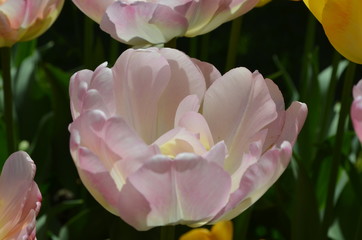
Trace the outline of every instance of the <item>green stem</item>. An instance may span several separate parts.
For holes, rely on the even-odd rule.
[[[303,100],[308,97],[309,92],[311,83],[311,79],[308,76],[309,65],[310,59],[310,54],[312,53],[312,49],[314,45],[315,40],[315,36],[316,22],[315,17],[311,14],[309,14],[307,25],[306,35],[302,60],[302,64],[300,80],[301,90],[301,99]]]
[[[14,125],[13,122],[13,107],[12,86],[10,69],[11,53],[11,48],[9,47],[4,47],[2,48],[1,49],[1,55],[2,75],[3,79],[4,97],[4,110],[6,129],[7,143],[8,155],[15,151]]]
[[[161,235],[160,240],[174,240],[175,238],[175,226],[162,226],[161,229]]]
[[[330,114],[334,100],[335,91],[337,84],[337,79],[338,81],[337,75],[339,63],[341,58],[340,54],[336,51],[335,52],[332,63],[332,70],[331,77],[329,85],[325,103],[324,108],[322,108],[323,113],[321,123],[321,128],[319,134],[319,143],[321,143],[326,135],[327,135],[328,126],[329,126],[328,122],[329,120]]]
[[[232,23],[229,41],[227,58],[225,67],[225,71],[227,71],[231,69],[235,66],[237,56],[238,48],[240,37],[241,28],[242,22],[242,17],[240,17],[232,21]]]
[[[327,196],[324,214],[323,218],[322,223],[321,239],[328,239],[327,235],[329,227],[333,221],[334,215],[334,198],[336,185],[339,166],[341,161],[343,141],[345,129],[346,120],[349,113],[351,102],[351,96],[352,88],[356,66],[356,64],[350,62],[347,71],[342,91],[341,107],[339,115],[338,125],[335,140],[335,145],[333,151],[332,166],[330,172],[330,176],[328,185]]]

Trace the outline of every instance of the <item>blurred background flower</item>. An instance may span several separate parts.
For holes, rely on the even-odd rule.
[[[40,209],[42,197],[37,185],[34,181],[34,177],[36,168],[34,163],[27,153],[21,151],[14,153],[8,158],[3,167],[0,177],[0,240],[21,239],[26,239],[31,240],[36,239],[36,227],[36,217]]]
[[[79,71],[72,76],[70,84],[71,109],[74,122],[70,124],[71,140],[70,146],[72,155],[82,181],[94,197],[108,210],[139,230],[146,230],[157,226],[181,224],[196,226],[234,218],[260,198],[279,177],[288,165],[295,140],[304,123],[307,113],[306,104],[295,102],[285,111],[283,97],[277,86],[257,72],[251,72],[245,68],[235,68],[222,76],[211,64],[190,58],[178,50],[167,48],[146,50],[127,50],[120,56],[112,69],[103,64],[94,71],[86,70]]]
[[[362,80],[360,80],[353,88],[353,96],[354,100],[351,107],[351,117],[354,128],[355,131],[360,141],[362,142]]]
[[[360,12],[362,8],[362,1],[358,0],[304,0],[304,2],[309,9],[322,25],[329,40],[335,49],[342,55],[351,61],[357,63],[362,64],[362,22],[362,16]]]
[[[223,222],[219,222],[212,226],[211,230],[204,228],[199,228],[191,230],[188,232],[182,235],[179,240],[233,240],[233,223],[230,221],[221,221]]]
[[[108,33],[115,39],[121,42],[132,45],[161,44],[165,43],[176,37],[186,36],[192,37],[209,32],[226,22],[236,18],[244,14],[253,8],[257,4],[258,0],[233,0],[231,1],[217,0],[210,1],[204,0],[197,1],[193,0],[163,1],[165,0],[149,1],[90,0],[73,0],[77,7],[96,22],[100,24],[101,29]]]
[[[53,23],[59,14],[65,0],[2,0],[0,3],[0,46],[11,46],[15,43],[21,41],[27,41],[36,38],[48,29]]]

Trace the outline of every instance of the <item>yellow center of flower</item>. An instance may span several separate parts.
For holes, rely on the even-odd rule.
[[[175,158],[179,153],[188,152],[195,152],[193,147],[192,146],[192,145],[185,141],[180,139],[173,139],[161,145],[160,148],[162,154],[167,156],[171,158]]]

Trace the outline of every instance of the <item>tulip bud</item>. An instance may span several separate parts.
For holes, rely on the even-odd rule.
[[[32,40],[45,32],[53,23],[59,14],[65,0],[0,0],[0,47],[10,47],[16,43],[16,42]]]

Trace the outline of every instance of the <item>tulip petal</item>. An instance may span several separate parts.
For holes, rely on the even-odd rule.
[[[162,154],[172,157],[174,157],[178,154],[184,152],[188,152],[195,153],[200,155],[205,154],[207,150],[203,144],[199,141],[199,136],[191,132],[184,128],[179,128],[179,127],[171,130],[160,137],[153,143],[159,146]]]
[[[263,152],[272,146],[279,137],[283,128],[285,120],[285,108],[283,96],[278,87],[273,81],[269,79],[265,79],[267,85],[269,90],[269,92],[273,100],[276,105],[276,110],[278,115],[276,119],[265,127],[268,130],[266,138],[264,144],[263,148]]]
[[[292,152],[291,146],[289,142],[283,142],[280,149],[278,148],[274,148],[269,150],[254,164],[249,167],[244,174],[240,182],[239,188],[231,194],[229,201],[223,210],[219,212],[215,218],[210,223],[214,223],[221,220],[229,220],[235,217],[245,210],[261,197],[275,182],[283,172],[287,166],[290,160]]]
[[[26,216],[32,212],[37,213],[40,207],[41,197],[38,187],[33,180],[36,168],[33,162],[27,153],[21,151],[12,154],[5,163],[0,178],[0,193],[1,197],[0,202],[0,239],[6,238],[9,235],[17,234],[26,236],[29,235],[32,230],[31,226],[35,221],[35,216],[30,219]],[[21,231],[24,227],[25,231]]]
[[[78,158],[76,152],[80,146],[84,147],[88,149],[99,158],[102,163],[103,167],[109,171],[113,171],[113,177],[118,187],[120,190],[128,175],[137,170],[143,163],[154,155],[158,153],[157,149],[153,146],[147,146],[127,124],[123,119],[115,117],[108,119],[106,117],[101,111],[95,110],[83,114],[71,124],[70,128],[71,136],[71,141],[70,145],[76,165],[79,165]]]
[[[118,188],[115,182],[114,176],[111,176],[109,169],[105,167],[100,159],[88,149],[83,147],[79,147],[76,151],[72,151],[72,156],[77,162],[77,170],[82,182],[91,194],[105,209],[114,214],[117,215],[117,206],[118,202],[119,192]]]
[[[209,127],[206,121],[203,116],[199,113],[195,112],[186,112],[180,119],[178,125],[197,135],[200,139],[200,141],[206,149],[210,149],[214,144],[213,138],[210,131]]]
[[[77,118],[80,114],[84,112],[89,110],[98,109],[104,112],[108,117],[114,115],[115,104],[113,88],[113,77],[111,69],[107,68],[105,63],[96,68],[94,72],[87,70],[83,70],[76,73],[71,77],[69,90],[70,94],[71,102],[71,110],[73,119]]]
[[[362,142],[362,81],[359,81],[357,85],[353,87],[353,94],[354,100],[351,107],[351,118],[353,125],[355,131],[360,141]]]
[[[1,4],[0,5],[0,14],[4,16],[7,20],[9,24],[10,25],[6,27],[10,27],[9,29],[19,29],[23,21],[25,14],[27,1],[17,1],[11,0],[13,1],[6,1]],[[1,28],[1,34],[3,31],[3,25],[1,25],[0,30]]]
[[[200,107],[200,102],[199,98],[195,95],[189,95],[182,100],[177,108],[175,116],[174,126],[176,127],[179,126],[179,122],[181,117],[186,113],[191,111],[194,112],[198,112],[198,111]]]
[[[139,230],[146,230],[152,227],[170,224],[191,224],[199,222],[207,222],[217,212],[222,208],[228,199],[230,184],[230,177],[223,169],[216,164],[211,163],[196,155],[184,153],[179,155],[173,160],[160,155],[155,157],[148,162],[133,175],[128,178],[126,184],[121,192],[119,211],[120,216],[128,223]]]
[[[323,26],[327,36],[329,40],[335,49],[348,59],[359,64],[362,64],[362,50],[361,46],[362,42],[362,16],[360,12],[362,8],[362,1],[358,0],[328,0],[326,3],[324,8],[321,22]]]
[[[211,230],[213,236],[215,240],[232,240],[233,238],[233,225],[231,221],[221,221],[223,222],[219,222],[214,225]]]
[[[198,1],[191,1],[191,3],[185,16],[188,20],[189,24],[189,26],[186,33],[187,36],[199,35],[198,32],[208,24],[217,12],[219,10],[219,6],[222,5],[219,1],[215,1],[202,0]]]
[[[158,52],[154,49],[148,49],[139,51],[129,50],[122,54],[112,69],[114,76],[114,86],[117,93],[116,98],[117,110],[119,115],[126,120],[128,124],[134,128],[141,138],[150,144],[157,138],[157,126],[159,106],[158,105],[161,96],[170,80],[170,68],[165,58]]]
[[[119,1],[116,1],[107,8],[106,12],[101,21],[100,26],[102,30],[110,34],[114,38],[122,42],[133,45],[144,45],[148,43],[159,44],[167,42],[175,37],[183,35],[187,28],[188,24],[186,18],[168,6],[150,2],[135,2],[131,4],[125,4]]]
[[[295,142],[297,137],[303,126],[307,116],[308,110],[306,104],[298,102],[293,102],[290,107],[286,110],[285,120],[283,128],[278,140],[275,142],[276,146],[280,146],[284,141],[287,141],[293,146]]]
[[[43,13],[45,8],[48,3],[48,1],[38,0],[34,0],[30,1],[25,1],[26,3],[25,12],[23,17],[24,17],[23,21],[21,25],[22,28],[26,28],[35,22],[37,19],[38,18],[42,19],[43,17]],[[15,2],[17,1],[13,1],[11,2]]]
[[[93,20],[98,23],[100,23],[103,16],[108,6],[109,6],[116,0],[104,0],[98,1],[100,0],[72,0],[75,5],[84,13]]]
[[[209,125],[211,131],[215,142],[223,140],[228,147],[230,155],[225,163],[225,169],[231,174],[239,168],[241,159],[244,152],[248,151],[249,145],[253,140],[254,136],[258,134],[261,130],[276,119],[277,115],[275,110],[276,106],[269,93],[268,88],[263,77],[258,72],[252,73],[244,68],[237,68],[230,71],[220,78],[216,80],[206,92],[205,97],[203,110],[204,116]]]
[[[202,101],[206,88],[205,79],[200,70],[187,55],[178,50],[167,48],[163,48],[158,51],[167,59],[171,72],[171,76],[170,81],[161,97],[161,98],[158,104],[159,108],[157,130],[158,128],[158,136],[173,128],[175,120],[176,110],[183,99],[190,95],[196,95]]]
[[[212,240],[213,238],[212,234],[211,233],[208,229],[204,228],[196,228],[198,229],[193,229],[186,233],[181,236],[179,240]]]
[[[209,32],[220,26],[222,24],[226,22],[236,18],[246,13],[256,6],[259,0],[232,0],[230,1],[222,1],[227,3],[225,4],[219,4],[219,8],[217,12],[209,22],[202,29],[198,29],[198,31],[191,31],[186,33],[185,36],[190,37],[195,37],[193,36],[204,34]]]
[[[213,65],[206,62],[204,62],[194,58],[190,59],[193,61],[195,65],[197,65],[200,70],[203,74],[205,78],[206,84],[206,88],[209,88],[213,82],[217,79],[221,77],[221,75],[217,68],[213,66]]]
[[[224,166],[224,161],[226,158],[228,153],[227,148],[224,142],[222,141],[216,144],[206,153],[201,156],[209,161],[217,163],[219,166],[223,168]]]
[[[318,21],[322,22],[322,16],[327,0],[303,0],[306,5],[313,14],[318,20]]]

